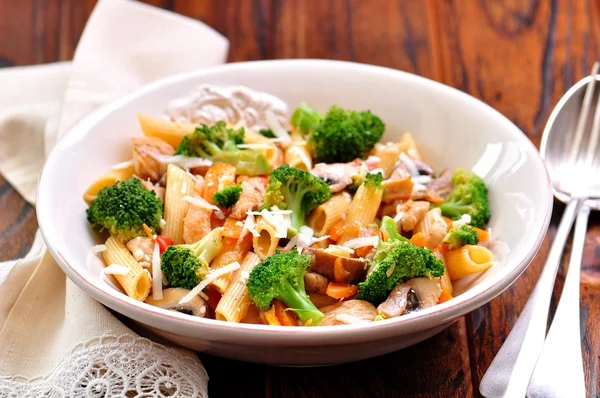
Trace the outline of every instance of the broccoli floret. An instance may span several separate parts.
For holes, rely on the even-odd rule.
[[[213,197],[213,201],[219,206],[227,208],[233,206],[239,199],[242,189],[241,185],[235,185],[233,186],[229,186],[221,189],[214,193]]]
[[[222,247],[222,228],[216,228],[199,241],[193,244],[184,244],[169,246],[162,255],[161,260],[161,269],[170,286],[188,289],[192,289],[202,281],[208,272],[210,261],[218,254]]]
[[[317,126],[323,118],[323,115],[311,107],[305,102],[302,102],[294,112],[290,121],[291,125],[295,127],[298,132],[304,135],[310,134],[315,130]]]
[[[144,188],[139,179],[133,177],[125,181],[118,181],[114,185],[101,189],[87,210],[87,217],[93,228],[101,232],[107,230],[114,237],[124,242],[138,236],[146,236],[142,225],[146,224],[154,234],[160,227],[160,221],[163,215],[163,204],[157,197],[154,191],[149,191]]]
[[[258,131],[260,132],[259,133],[264,136],[268,138],[277,138],[271,129],[262,129]]]
[[[305,225],[305,220],[309,212],[317,205],[327,200],[331,197],[331,191],[326,182],[310,173],[294,167],[285,164],[274,170],[271,175],[269,183],[265,192],[263,208],[269,209],[273,206],[277,206],[281,209],[285,209],[292,210],[291,217],[291,223],[294,230],[298,231],[301,227]]]
[[[383,178],[382,173],[378,172],[380,173],[371,173],[367,174],[363,183],[367,188],[372,189],[381,189],[382,185]]]
[[[267,174],[272,170],[264,155],[256,151],[239,149],[237,145],[243,143],[245,131],[241,128],[236,130],[227,128],[225,121],[220,121],[211,127],[203,124],[192,133],[187,135],[183,138],[176,151],[175,155],[182,155],[190,157],[199,157],[210,159],[215,163],[226,163],[234,165],[238,174],[252,176],[256,175]]]
[[[451,229],[444,239],[444,243],[447,243],[450,249],[454,249],[466,245],[474,245],[478,244],[479,240],[477,233],[471,226],[465,225],[461,225],[460,227]]]
[[[403,236],[398,232],[397,225],[393,218],[388,216],[384,216],[381,221],[380,229],[386,232],[389,237],[388,241],[389,240],[409,241],[408,239]]]
[[[251,272],[247,281],[247,287],[251,298],[259,309],[267,310],[274,299],[278,299],[298,315],[301,322],[306,325],[318,325],[323,315],[311,301],[306,293],[304,283],[304,275],[310,263],[309,256],[298,254],[296,250],[287,252],[277,252],[256,266]]]
[[[369,111],[358,112],[345,110],[337,106],[333,106],[315,128],[314,132],[309,136],[309,144],[317,160],[324,163],[348,162],[358,158],[364,158],[366,152],[373,148],[376,143],[380,140],[384,132],[385,126],[383,122]]]
[[[452,179],[453,189],[446,199],[440,206],[443,215],[453,219],[459,219],[463,214],[467,214],[471,216],[471,220],[470,224],[476,227],[482,228],[488,223],[491,216],[489,209],[488,190],[482,178],[471,171],[459,168],[454,171]]]
[[[368,301],[376,306],[385,300],[396,285],[403,281],[418,277],[441,277],[444,273],[444,265],[429,249],[413,245],[402,240],[392,239],[379,244],[372,264],[370,268],[365,281],[360,283],[357,298]]]

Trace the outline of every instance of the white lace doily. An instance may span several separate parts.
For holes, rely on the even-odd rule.
[[[121,336],[104,336],[87,341],[75,347],[71,352],[64,356],[51,374],[42,378],[29,379],[21,377],[8,377],[0,376],[0,397],[22,398],[35,397],[92,397],[96,398],[121,397],[196,397],[207,398],[207,373],[199,363],[172,350],[144,338],[128,335]]]

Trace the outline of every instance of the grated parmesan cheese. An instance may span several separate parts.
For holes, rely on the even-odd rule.
[[[414,161],[405,153],[403,151],[399,156],[400,161],[402,162],[412,176],[419,176],[419,172]]]
[[[250,275],[251,274],[247,271],[242,269],[239,281],[244,284],[246,284]]]
[[[292,141],[290,135],[280,123],[275,116],[271,110],[267,110],[265,113],[265,119],[268,126],[276,137],[282,139],[282,142],[286,143],[290,143]]]
[[[179,301],[179,304],[184,304],[190,301],[207,287],[208,285],[221,276],[225,275],[234,271],[240,268],[241,266],[238,262],[234,262],[223,267],[210,271],[204,279],[195,287]]]
[[[349,240],[344,243],[343,246],[346,247],[353,249],[364,247],[372,246],[374,247],[378,245],[379,241],[379,237],[377,236],[370,236],[366,237],[361,237]]]
[[[197,207],[209,210],[214,210],[215,214],[218,218],[223,219],[226,217],[220,208],[214,205],[212,205],[202,198],[198,197],[186,196],[183,197],[184,201],[186,201],[191,204]]]
[[[138,247],[138,249],[134,251],[133,256],[135,259],[135,260],[139,262],[145,258],[144,252],[140,249]]]
[[[93,246],[91,250],[94,255],[96,255],[102,252],[107,250],[107,248],[105,245],[101,244]]]
[[[104,274],[111,275],[124,275],[122,276],[129,274],[130,270],[130,268],[119,264],[110,264],[109,266],[103,269]]]
[[[457,220],[453,221],[452,226],[453,228],[457,228],[463,225],[466,225],[471,223],[471,216],[468,214],[463,214],[459,220]]]
[[[173,164],[178,166],[184,169],[188,169],[198,167],[208,166],[212,166],[212,161],[207,159],[196,157],[187,157],[180,155],[172,155],[174,156],[153,153],[149,153],[149,155],[159,162],[163,164]]]
[[[238,144],[237,147],[241,149],[253,149],[251,150],[264,149],[268,150],[274,148],[273,145],[265,144]]]
[[[156,277],[152,279],[152,296],[154,300],[160,300],[163,298],[162,281],[161,263],[160,250],[159,245],[155,241],[153,254],[152,259],[152,275],[155,275]]]
[[[298,146],[291,146],[293,147],[289,148],[289,152],[294,152],[299,156],[302,161],[302,162],[306,167],[309,172],[312,168],[312,160],[307,156],[306,152],[302,151]]]

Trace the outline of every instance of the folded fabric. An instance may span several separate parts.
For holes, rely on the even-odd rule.
[[[186,397],[207,396],[207,375],[195,353],[182,349],[164,346],[140,336],[124,325],[100,304],[87,295],[68,279],[45,248],[37,235],[31,252],[24,260],[0,263],[0,344],[3,348],[0,358],[0,396],[36,397],[41,396],[124,396],[129,395],[158,396],[178,394]],[[189,71],[226,62],[228,41],[200,22],[129,0],[100,0],[89,19],[72,62],[0,70],[0,84],[3,88],[0,98],[0,172],[28,202],[34,203],[36,183],[45,157],[60,136],[88,112],[146,83],[170,74]]]

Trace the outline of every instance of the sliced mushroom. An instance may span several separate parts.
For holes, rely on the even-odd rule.
[[[311,174],[321,178],[329,185],[331,192],[336,193],[353,184],[354,182],[353,176],[357,176],[364,175],[362,161],[354,161],[349,163],[336,163],[332,164],[320,163],[316,164],[311,171]]]
[[[323,294],[327,293],[326,292],[329,281],[326,277],[320,274],[313,272],[307,272],[304,276],[305,289],[308,293],[313,292],[317,292]]]
[[[416,278],[406,281],[405,284],[410,286],[415,293],[419,300],[419,309],[429,308],[437,304],[441,295],[442,291],[441,278],[438,277],[429,279],[431,278],[421,277],[423,278]]]
[[[354,283],[363,280],[369,265],[369,261],[362,258],[354,258],[341,256],[328,252],[323,249],[309,248],[305,248],[304,253],[310,255],[310,266],[312,271],[323,275],[332,280],[340,282]]]
[[[320,309],[324,316],[319,324],[322,326],[347,324],[345,322],[338,320],[337,315],[347,315],[351,317],[360,319],[360,320],[369,322],[374,320],[374,319],[377,314],[377,309],[369,302],[361,300],[348,300],[331,305]]]
[[[411,289],[410,285],[404,284],[398,284],[392,291],[389,295],[387,299],[376,308],[381,313],[387,318],[397,317],[403,314],[407,306],[408,300],[408,295]]]
[[[429,175],[429,176],[433,175],[433,170],[431,166],[423,161],[419,159],[413,159],[414,162],[417,170],[419,173],[419,175]]]
[[[452,173],[448,168],[442,171],[439,177],[431,180],[427,185],[427,189],[430,194],[444,198],[451,192],[453,188],[451,180],[452,180]]]
[[[184,296],[190,292],[190,290],[181,288],[171,288],[163,290],[163,299],[159,300],[154,300],[151,295],[146,299],[146,303],[162,308],[180,312],[195,316],[204,317],[207,311],[207,307],[205,301],[200,296],[196,296],[190,301],[184,304],[179,304],[179,302]]]

